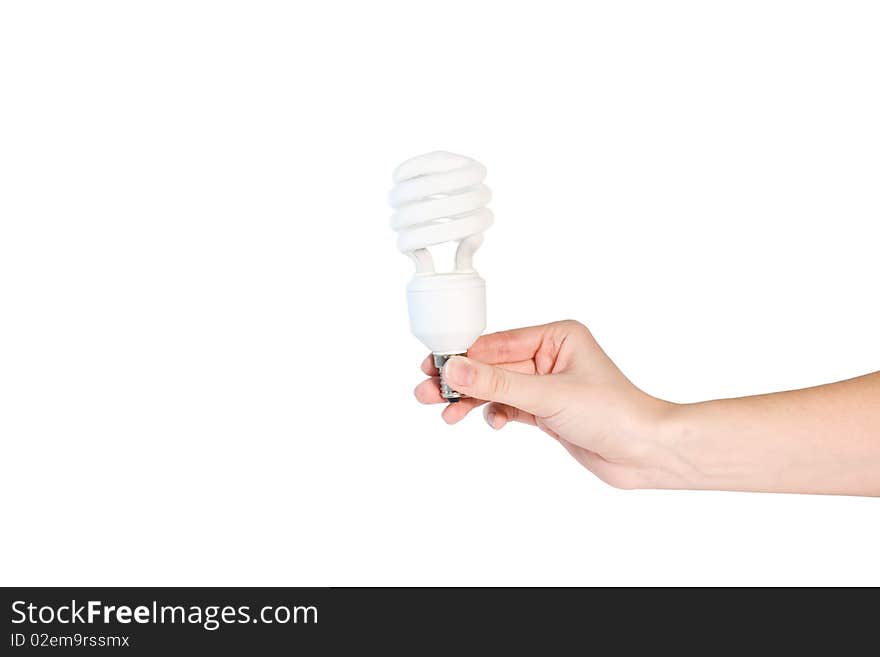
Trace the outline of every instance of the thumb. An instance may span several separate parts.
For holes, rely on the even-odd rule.
[[[446,383],[452,388],[457,391],[479,399],[498,402],[512,406],[537,416],[546,417],[558,411],[558,400],[553,393],[553,383],[550,376],[532,375],[513,372],[499,367],[478,362],[463,356],[454,356],[444,364],[442,375]]]

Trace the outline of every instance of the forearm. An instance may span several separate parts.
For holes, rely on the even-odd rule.
[[[880,495],[880,372],[854,379],[812,388],[744,398],[719,400],[676,406],[663,429],[670,447],[677,456],[679,475],[669,486],[708,489],[864,495]]]

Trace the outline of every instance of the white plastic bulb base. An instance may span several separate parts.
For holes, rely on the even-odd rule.
[[[423,275],[416,275],[407,287],[407,294],[411,331],[434,354],[434,363],[441,375],[441,395],[451,402],[457,401],[464,395],[448,387],[443,376],[443,367],[448,358],[455,355],[465,355],[468,349],[486,328],[486,305],[485,282],[476,272]]]
[[[465,353],[472,343],[480,336],[486,325],[486,306],[485,283],[477,273],[464,274],[450,273],[414,277],[407,289],[409,314],[412,333],[436,355],[452,355]]]

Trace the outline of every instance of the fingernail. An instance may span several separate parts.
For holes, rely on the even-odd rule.
[[[473,364],[466,358],[462,356],[455,356],[446,362],[443,368],[443,377],[452,387],[459,386],[470,386],[473,381],[475,372]]]
[[[490,411],[486,417],[487,422],[492,429],[497,429],[496,423],[497,415],[494,411]]]

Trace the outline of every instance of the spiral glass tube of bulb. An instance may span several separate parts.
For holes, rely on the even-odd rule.
[[[437,151],[408,159],[393,172],[394,185],[388,200],[395,211],[391,219],[391,226],[398,234],[398,248],[415,262],[416,272],[407,289],[407,294],[411,331],[434,353],[434,360],[441,374],[441,391],[446,400],[455,401],[462,395],[448,387],[443,379],[443,365],[452,355],[463,355],[486,327],[485,283],[473,267],[473,257],[483,240],[483,233],[493,222],[493,214],[486,206],[491,198],[491,192],[484,182],[486,167],[471,158],[442,151]],[[438,272],[429,247],[448,242],[457,243],[452,271]]]

